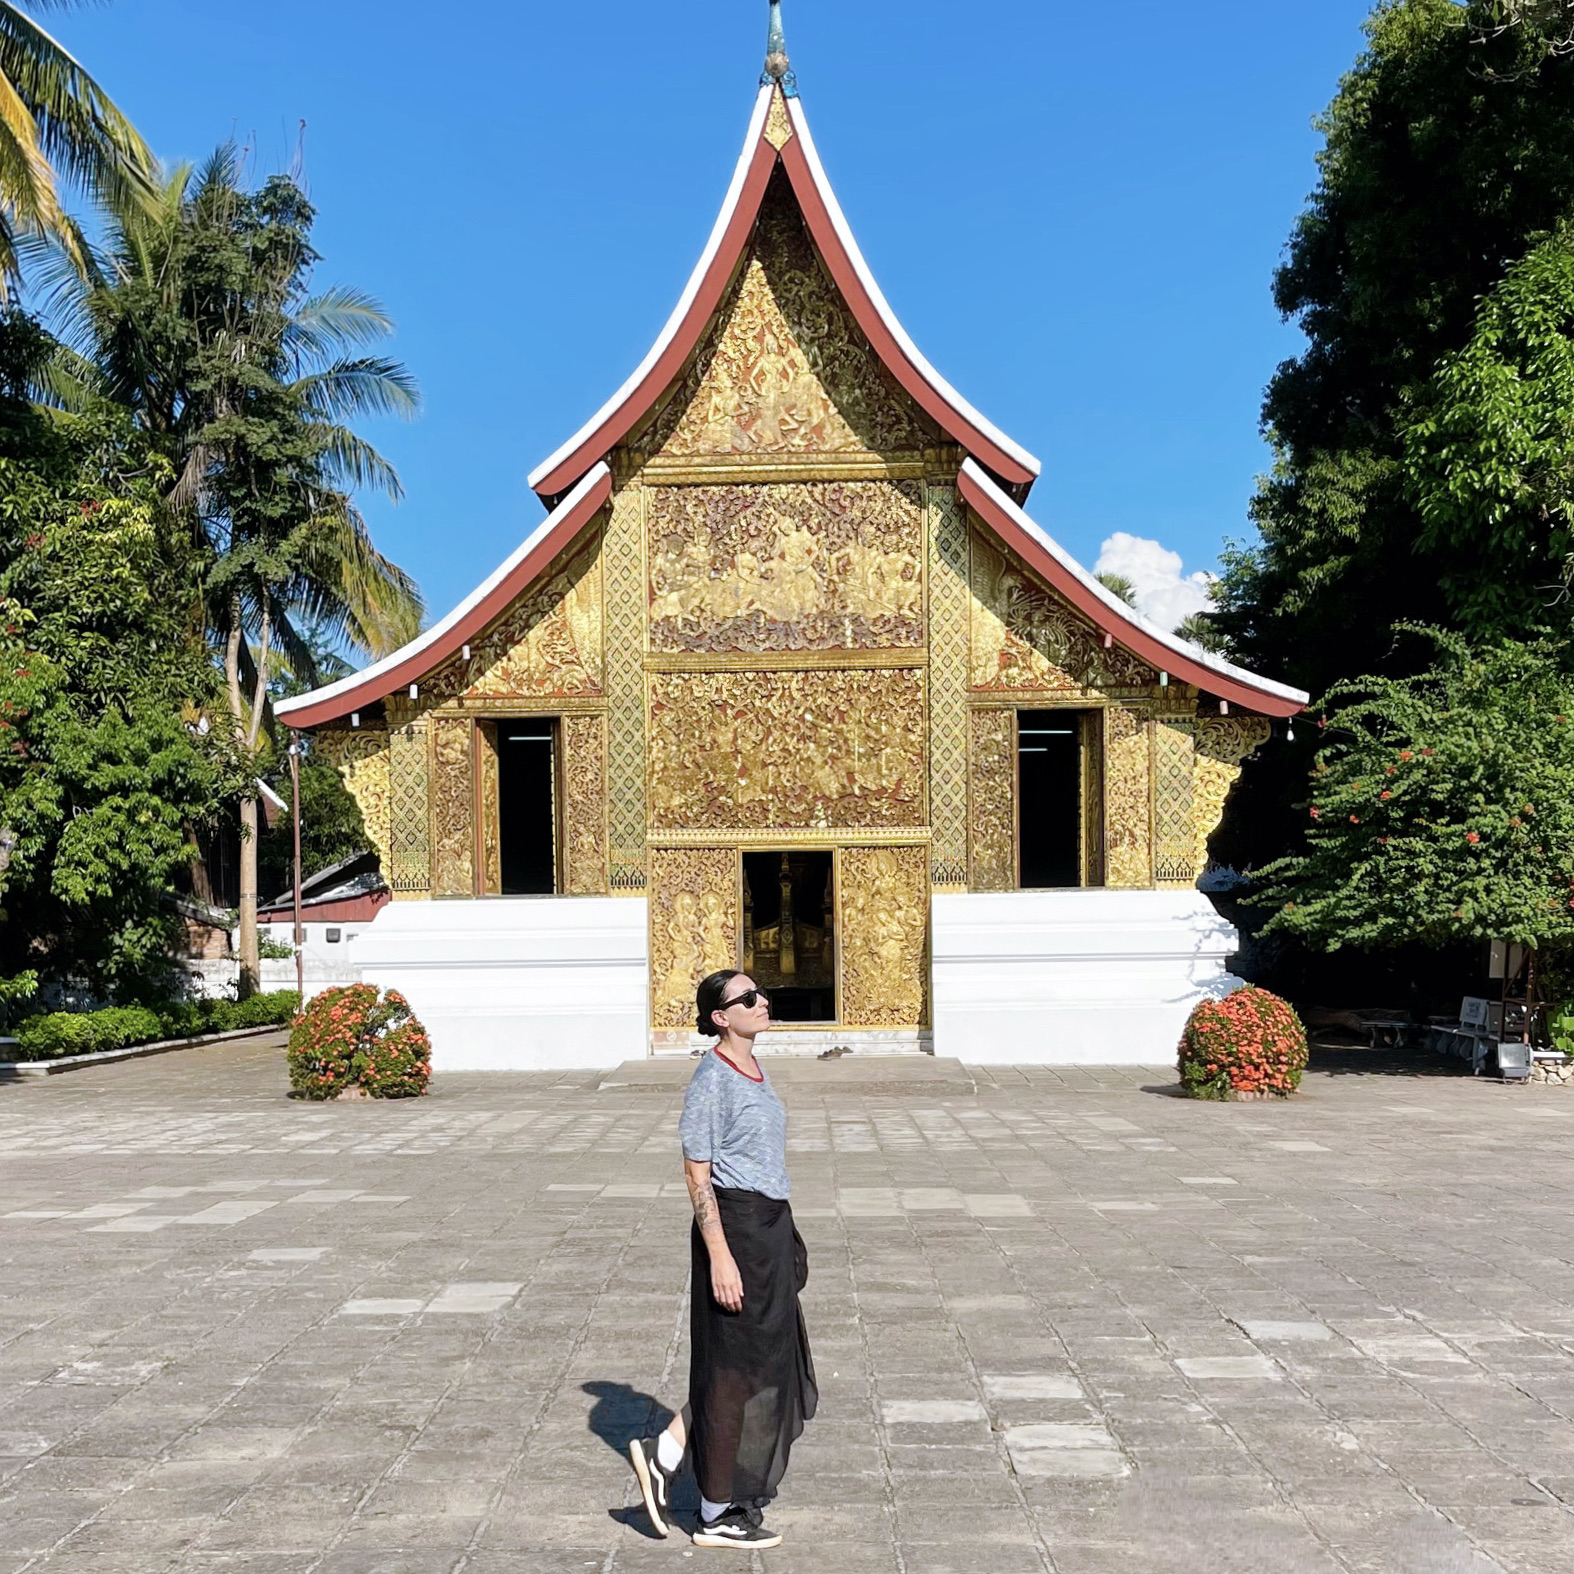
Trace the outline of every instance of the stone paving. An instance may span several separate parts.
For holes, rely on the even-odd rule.
[[[447,1076],[424,1102],[305,1105],[287,1102],[278,1040],[249,1041],[0,1088],[0,1573],[546,1574],[674,1569],[1002,1574],[1568,1571],[1574,1564],[1573,1091],[1474,1082],[1441,1064],[1330,1056],[1292,1103],[1215,1106],[1172,1098],[1164,1071],[974,1071],[943,1060],[781,1062],[772,1070],[789,1104],[796,1213],[812,1254],[807,1306],[823,1396],[772,1515],[787,1544],[754,1556],[651,1538],[620,1449],[682,1400],[686,1369],[687,1211],[673,1137],[687,1063],[636,1064],[613,1073]]]

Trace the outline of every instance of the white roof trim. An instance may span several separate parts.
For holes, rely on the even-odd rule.
[[[994,426],[967,401],[931,366],[899,322],[871,273],[825,173],[808,126],[801,98],[786,99],[788,114],[801,144],[812,178],[853,267],[878,314],[910,363],[943,401],[1036,477],[1042,472],[1040,461]]]
[[[1116,615],[1183,657],[1244,685],[1301,705],[1309,704],[1310,694],[1246,670],[1177,636],[1154,623],[1109,590],[1073,558],[1002,490],[985,470],[969,457],[961,467],[1024,532],[1033,537],[1060,565],[1072,574]]]
[[[710,269],[736,209],[763,129],[773,88],[764,85],[759,90],[742,151],[724,201],[707,244],[679,300],[662,331],[642,362],[613,396],[578,431],[529,474],[528,484],[533,488],[588,440],[635,392],[675,338]]]
[[[275,715],[284,721],[297,710],[339,698],[359,688],[439,643],[447,632],[481,602],[485,600],[602,478],[610,476],[610,468],[600,460],[541,522],[523,543],[476,589],[440,621],[402,647],[368,667],[328,685],[275,705]]]

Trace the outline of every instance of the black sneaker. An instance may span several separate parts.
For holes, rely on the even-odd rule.
[[[763,1524],[759,1510],[734,1504],[717,1520],[708,1522],[703,1521],[693,1538],[693,1545],[709,1547],[741,1546],[761,1550],[777,1547],[782,1543],[782,1536],[767,1529]]]
[[[659,1435],[648,1438],[631,1440],[628,1446],[629,1455],[652,1526],[660,1537],[665,1538],[669,1533],[670,1483],[675,1472],[668,1471],[660,1464],[658,1454]]]

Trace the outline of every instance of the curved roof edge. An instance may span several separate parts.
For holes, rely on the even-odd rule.
[[[395,652],[357,673],[274,706],[275,717],[294,729],[308,728],[341,718],[417,681],[477,636],[565,550],[612,496],[611,471],[605,463],[596,464],[499,568],[444,618]]]
[[[1184,640],[1148,620],[1103,586],[1031,519],[982,467],[969,458],[959,473],[959,490],[964,500],[1020,557],[1114,640],[1152,666],[1246,710],[1279,719],[1294,716],[1309,703],[1310,696],[1304,691],[1258,676]]]
[[[983,418],[931,367],[897,320],[864,261],[814,148],[800,99],[783,99],[793,134],[778,151],[765,132],[774,86],[766,85],[758,93],[741,154],[707,245],[678,303],[648,354],[613,397],[575,434],[529,475],[529,486],[545,497],[557,496],[624,438],[657,404],[701,342],[748,243],[773,170],[779,161],[785,169],[815,244],[861,330],[897,382],[945,432],[1011,486],[1025,490],[1040,473],[1039,461]]]

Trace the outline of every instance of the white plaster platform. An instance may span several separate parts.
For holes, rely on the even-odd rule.
[[[644,897],[549,896],[391,902],[349,943],[350,960],[365,982],[401,991],[432,1038],[434,1071],[608,1068],[649,1053],[647,903]]]
[[[1242,984],[1225,969],[1239,942],[1236,932],[1196,890],[1140,891],[1089,889],[936,895],[932,902],[934,1052],[971,1064],[1142,1065],[1173,1063],[1184,1022],[1198,1000],[1225,996]]]

